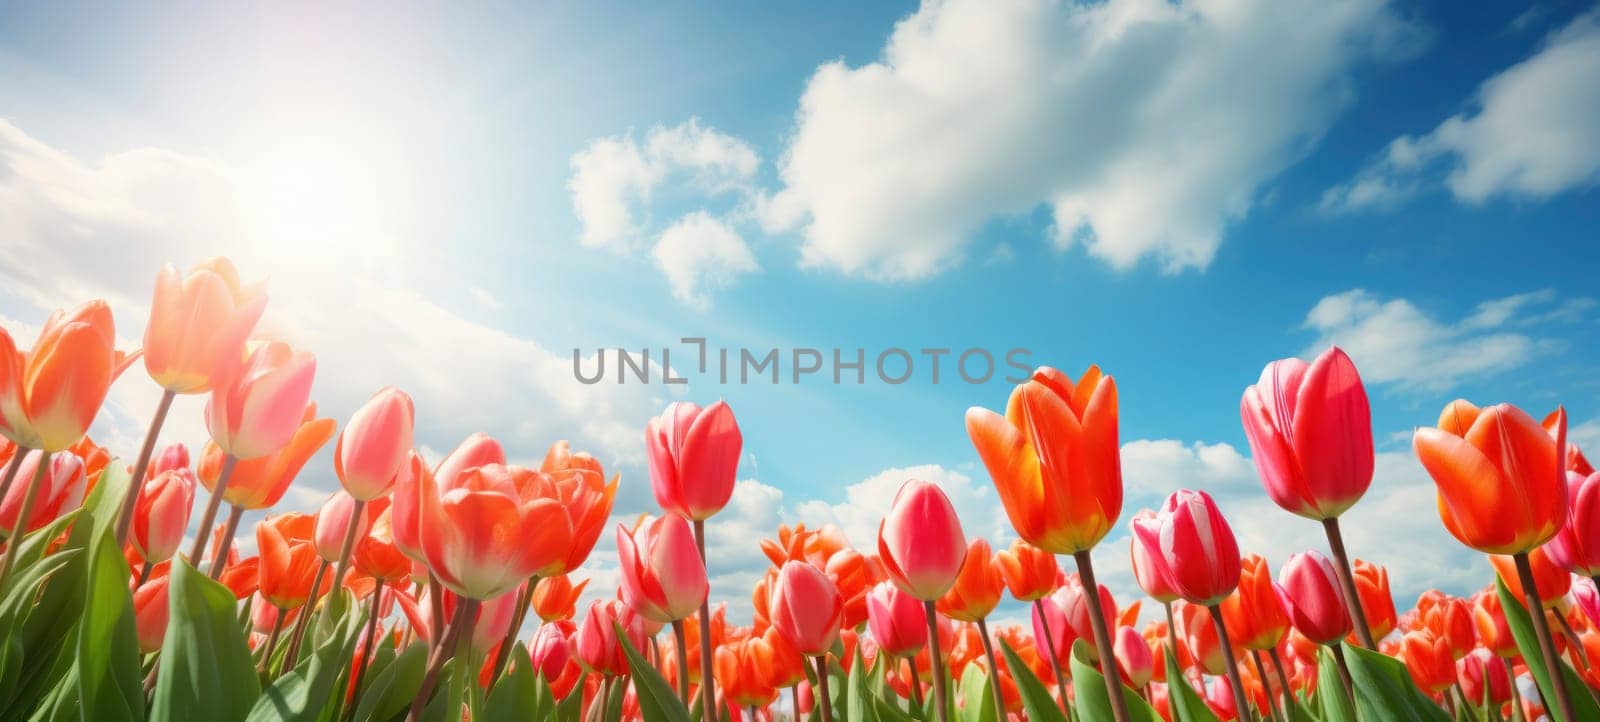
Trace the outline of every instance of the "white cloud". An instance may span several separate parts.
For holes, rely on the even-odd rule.
[[[1549,319],[1547,310],[1555,295],[1545,290],[1482,302],[1469,317],[1453,323],[1432,317],[1404,298],[1385,300],[1370,291],[1356,289],[1322,298],[1306,315],[1304,326],[1318,333],[1318,338],[1300,354],[1309,359],[1334,344],[1349,353],[1368,382],[1404,382],[1428,389],[1445,389],[1465,378],[1509,370],[1532,360],[1536,353],[1553,348],[1557,342],[1505,329],[1517,324],[1520,312],[1531,322]]]
[[[833,61],[816,70],[800,101],[793,138],[779,168],[784,187],[761,206],[765,227],[801,231],[803,265],[884,280],[926,278],[960,261],[970,236],[991,217],[1026,213],[1042,205],[1052,208],[1058,247],[1082,241],[1089,253],[1121,269],[1150,257],[1167,273],[1208,266],[1227,224],[1248,214],[1267,182],[1306,153],[1352,97],[1346,76],[1362,60],[1391,56],[1398,47],[1421,42],[1377,0],[1329,4],[1312,0],[1168,3],[1154,0],[1112,0],[1103,3],[931,1],[897,24],[878,61],[855,68]]]
[[[1420,189],[1438,180],[1428,172],[1441,166],[1449,168],[1442,180],[1457,200],[1475,205],[1499,196],[1541,199],[1572,189],[1592,186],[1600,177],[1600,12],[1590,11],[1549,36],[1537,53],[1485,81],[1478,89],[1471,110],[1450,117],[1421,137],[1401,136],[1348,183],[1326,190],[1320,206],[1330,212],[1367,209],[1386,210],[1398,205]]]
[[[710,307],[709,292],[728,286],[739,276],[760,270],[756,260],[742,237],[726,223],[703,211],[697,211],[684,216],[662,233],[652,252],[657,265],[667,277],[674,297],[693,307],[703,310]]]
[[[1176,439],[1130,441],[1121,447],[1125,493],[1130,497],[1161,498],[1179,487],[1234,488],[1254,483],[1255,472],[1251,462],[1230,444],[1195,442],[1187,444]]]
[[[825,523],[839,527],[856,547],[875,552],[879,521],[887,512],[900,486],[908,479],[918,479],[937,485],[948,495],[961,518],[965,532],[970,536],[982,536],[991,540],[1013,536],[998,497],[986,476],[977,482],[965,474],[936,465],[921,465],[901,468],[890,468],[845,488],[843,502],[808,500],[795,505],[796,517],[813,526]]]

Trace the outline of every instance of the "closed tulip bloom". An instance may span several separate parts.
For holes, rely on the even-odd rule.
[[[1573,582],[1571,589],[1571,593],[1574,603],[1589,621],[1590,625],[1600,632],[1600,585],[1592,579],[1580,579]]]
[[[1180,595],[1171,582],[1166,560],[1160,549],[1160,534],[1161,522],[1155,511],[1146,509],[1136,513],[1130,521],[1130,550],[1133,575],[1140,588],[1149,596],[1159,602],[1166,603],[1179,599]]]
[[[560,562],[570,545],[572,530],[566,513],[556,499],[541,494],[540,472],[522,467],[491,464],[464,470],[449,489],[436,490],[434,480],[425,476],[418,492],[420,499],[419,525],[422,548],[433,575],[449,590],[468,598],[487,600],[506,593],[540,570]]]
[[[411,397],[397,388],[386,387],[375,394],[353,415],[340,435],[334,453],[335,471],[345,490],[358,500],[371,501],[389,493],[412,451],[414,409]]]
[[[1589,577],[1600,575],[1600,471],[1585,476],[1575,471],[1567,471],[1569,508],[1568,517],[1561,529],[1543,548],[1554,563],[1576,574]]]
[[[647,457],[653,492],[658,503],[663,509],[691,521],[702,521],[711,517],[726,505],[733,491],[738,462],[742,447],[742,436],[731,408],[725,402],[720,401],[703,408],[689,402],[673,402],[661,415],[649,421],[645,434]]]
[[[1199,682],[1205,703],[1222,722],[1230,722],[1239,719],[1237,705],[1227,679],[1219,676],[1211,679],[1209,683]]]
[[[1055,595],[1039,599],[1037,604],[1031,605],[1031,618],[1033,638],[1037,645],[1035,650],[1039,657],[1048,660],[1051,648],[1055,651],[1054,664],[1059,665],[1064,669],[1070,664],[1072,643],[1080,637],[1069,621],[1065,610],[1057,600]],[[1046,667],[1046,675],[1051,674]]]
[[[1098,660],[1098,649],[1095,645],[1090,611],[1085,587],[1077,573],[1068,576],[1065,582],[1052,596],[1065,615],[1068,623],[1076,636],[1087,641]],[[1106,629],[1113,630],[1117,627],[1117,606],[1110,590],[1101,583],[1098,587],[1100,608]]]
[[[1205,607],[1215,604],[1228,596],[1238,584],[1241,566],[1238,548],[1230,527],[1211,497],[1203,491],[1180,490],[1170,495],[1157,515],[1159,525],[1159,550],[1164,563],[1164,570],[1175,591],[1187,600]],[[1147,534],[1147,527],[1135,526],[1136,534]]]
[[[335,563],[339,560],[347,530],[352,522],[352,516],[356,509],[356,500],[347,492],[340,490],[330,495],[316,514],[314,540],[317,552],[325,560]],[[370,513],[363,507],[359,516],[354,522],[357,526],[356,539],[366,535],[370,521]]]
[[[135,618],[136,634],[141,654],[151,654],[161,649],[169,620],[168,587],[169,578],[164,567],[159,574],[154,574],[147,581],[132,592],[132,601]]]
[[[507,593],[484,601],[479,607],[471,631],[470,647],[476,654],[488,654],[504,639],[513,619],[516,603],[521,591],[520,586]],[[446,619],[451,619],[461,597],[446,593],[443,598],[445,601]]]
[[[1556,564],[1547,553],[1547,547],[1540,547],[1529,553],[1528,558],[1541,602],[1546,608],[1554,606],[1564,598],[1571,587],[1572,576],[1565,568]],[[1504,555],[1490,555],[1489,559],[1499,577],[1518,600],[1524,600],[1528,598],[1521,582],[1512,557]]]
[[[146,472],[147,479],[152,478],[166,471],[182,469],[186,470],[190,469],[190,456],[187,447],[182,443],[174,442],[163,449],[152,458]]]
[[[1192,603],[1184,602],[1176,605],[1175,610],[1185,648],[1199,668],[1207,674],[1220,675],[1225,673],[1228,660],[1221,645],[1221,641],[1214,621],[1205,607]]]
[[[197,482],[194,474],[185,467],[162,471],[144,483],[137,499],[129,541],[140,559],[149,563],[164,561],[175,553],[182,541],[189,520]]]
[[[358,571],[385,582],[402,582],[411,575],[413,562],[402,553],[394,542],[391,511],[393,507],[380,511],[373,520],[367,533],[359,537],[353,551],[352,561]]]
[[[83,459],[70,452],[62,452],[50,456],[48,469],[42,478],[27,520],[21,525],[25,534],[46,526],[63,514],[78,508],[82,503],[86,492],[87,478]],[[0,535],[7,539],[16,534],[24,500],[29,485],[37,474],[43,451],[29,451],[18,465],[15,478],[23,482],[13,484],[0,504]]]
[[[586,579],[574,585],[567,574],[553,577],[541,577],[533,593],[531,604],[534,611],[544,623],[573,619],[576,612],[576,603],[590,580]]]
[[[927,644],[928,630],[923,608],[917,599],[891,582],[883,582],[873,588],[867,595],[868,628],[882,653],[898,658],[914,654]]]
[[[842,621],[843,607],[837,589],[831,580],[814,566],[804,562],[789,561],[779,571],[769,607],[769,613],[772,625],[795,650],[806,656],[816,656],[826,653],[838,637]]]
[[[674,514],[661,517],[642,519],[632,531],[618,524],[616,536],[621,576],[619,591],[624,602],[647,620],[662,623],[678,621],[694,613],[708,594],[708,581],[689,523]]]
[[[65,312],[57,310],[46,320],[31,351],[19,351],[9,333],[0,328],[0,434],[25,448],[56,452],[65,450],[83,438],[103,402],[112,381],[131,363],[132,358],[114,350],[115,334],[111,311],[104,301],[95,300]]]
[[[1135,689],[1141,689],[1150,681],[1154,672],[1154,658],[1150,648],[1139,631],[1129,625],[1118,628],[1113,645],[1118,665],[1126,683]]]
[[[629,670],[627,659],[616,630],[619,625],[635,649],[643,648],[646,638],[643,626],[643,619],[621,602],[613,599],[593,602],[578,626],[573,638],[573,646],[577,656],[587,670],[606,676],[619,676],[627,674]]]
[[[308,402],[315,370],[315,357],[308,352],[297,352],[282,342],[273,342],[256,346],[241,366],[220,385],[213,388],[205,416],[213,442],[226,453],[241,459],[252,459],[265,456],[285,447],[301,425]]]
[[[223,501],[245,509],[258,510],[276,506],[306,463],[334,436],[335,424],[332,419],[316,417],[316,404],[307,404],[301,415],[299,424],[284,447],[264,456],[238,460],[223,495]],[[227,454],[216,443],[207,443],[195,474],[207,491],[214,490]]]
[[[421,546],[419,525],[420,515],[420,489],[427,485],[437,489],[438,485],[431,482],[435,475],[419,452],[413,450],[408,455],[407,463],[402,467],[391,495],[391,522],[396,546],[407,557],[419,562],[425,561]],[[424,477],[431,481],[424,482]]]
[[[1021,537],[1041,549],[1062,555],[1092,549],[1110,530],[1120,515],[1123,495],[1118,438],[1117,396],[1114,380],[1092,365],[1076,383],[1058,370],[1042,366],[1012,392],[1004,416],[982,408],[970,408],[965,416],[968,434],[992,478],[1009,519]]]
[[[1493,652],[1495,656],[1505,658],[1515,658],[1519,656],[1518,646],[1506,618],[1498,596],[1492,589],[1475,594],[1472,599],[1474,627],[1479,644]]]
[[[1381,639],[1394,629],[1397,623],[1397,615],[1391,592],[1387,568],[1358,559],[1354,561],[1353,575],[1359,598],[1373,639]]]
[[[1400,656],[1412,678],[1420,688],[1431,694],[1438,694],[1456,681],[1455,665],[1446,642],[1425,628],[1405,633],[1400,644]]]
[[[228,375],[240,357],[244,344],[263,312],[267,300],[262,283],[243,287],[232,263],[225,258],[218,257],[197,265],[182,275],[170,264],[163,267],[158,275],[143,343],[146,370],[158,385],[174,393],[191,394],[209,391],[216,379]]]
[[[1283,509],[1308,518],[1320,520],[1336,517],[1354,505],[1369,488],[1374,472],[1374,454],[1369,403],[1355,365],[1341,349],[1333,346],[1309,364],[1294,357],[1273,362],[1265,367],[1258,383],[1246,389],[1241,400],[1241,418],[1257,469],[1269,496]]]
[[[948,498],[938,486],[913,478],[902,485],[893,500],[889,511],[880,523],[878,538],[879,561],[890,578],[917,599],[925,601],[937,600],[953,585],[966,556],[966,541],[957,516]]]
[[[542,624],[533,637],[529,651],[533,670],[548,684],[554,684],[568,668],[569,663],[576,663],[571,646],[570,637],[575,631],[575,626],[570,622]],[[565,696],[561,694],[557,698]]]
[[[1413,442],[1416,454],[1437,485],[1439,513],[1447,530],[1465,545],[1491,555],[1525,553],[1545,543],[1559,531],[1567,517],[1567,480],[1564,466],[1566,425],[1564,412],[1558,412],[1556,439],[1523,411],[1507,403],[1480,409],[1462,399],[1447,405],[1439,418],[1439,427],[1417,429]]]
[[[938,602],[938,611],[956,621],[975,622],[988,616],[998,604],[1005,587],[1001,572],[991,553],[988,542],[981,538],[974,538],[968,545],[965,560],[953,586]]]
[[[1348,610],[1331,563],[1316,550],[1291,555],[1279,575],[1282,599],[1293,627],[1306,637],[1319,644],[1331,644],[1348,634],[1352,628]]]
[[[312,595],[312,586],[317,568],[322,562],[311,540],[293,540],[285,534],[281,524],[269,519],[257,525],[257,544],[261,560],[258,569],[258,589],[263,598],[281,608],[295,608],[305,603]]]
[[[1055,555],[1019,539],[1014,541],[1010,549],[999,552],[996,556],[996,563],[1011,595],[1019,601],[1030,602],[1048,595],[1056,588],[1060,571]]]
[[[1246,649],[1265,651],[1275,648],[1289,629],[1288,614],[1276,590],[1265,558],[1251,553],[1242,559],[1239,586],[1221,604],[1221,611],[1231,639]]]
[[[1470,651],[1456,662],[1456,678],[1461,686],[1464,696],[1475,705],[1485,699],[1492,704],[1498,705],[1510,700],[1510,678],[1503,665],[1490,650],[1481,647]]]

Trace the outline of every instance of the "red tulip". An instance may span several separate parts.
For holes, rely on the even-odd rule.
[[[1067,617],[1066,611],[1054,594],[1039,600],[1031,606],[1031,616],[1033,639],[1036,645],[1035,652],[1042,658],[1048,659],[1050,650],[1054,650],[1056,658],[1052,663],[1066,669],[1070,664],[1072,643],[1080,637]]]
[[[1474,647],[1476,639],[1470,603],[1464,599],[1449,597],[1440,600],[1422,614],[1422,625],[1445,641],[1453,659],[1459,659]]]
[[[411,397],[397,388],[387,387],[380,390],[353,415],[340,435],[334,453],[335,471],[345,490],[353,497],[361,501],[371,501],[389,493],[407,461],[412,449],[414,409]]]
[[[158,385],[174,393],[191,394],[209,391],[216,380],[230,374],[237,363],[246,340],[262,314],[267,300],[262,283],[242,288],[236,269],[227,259],[218,257],[195,266],[182,276],[172,265],[165,265],[158,275],[143,343],[146,370]]]
[[[1241,400],[1241,418],[1257,469],[1270,498],[1286,511],[1319,520],[1336,517],[1355,504],[1369,488],[1375,470],[1369,402],[1355,365],[1341,349],[1332,347],[1310,364],[1292,357],[1267,364],[1257,384],[1246,389]]]
[[[563,699],[581,675],[581,669],[573,652],[571,639],[577,629],[572,622],[564,620],[541,625],[533,638],[530,656],[534,671],[550,685],[556,699]]]
[[[1556,534],[1567,520],[1567,485],[1565,467],[1565,412],[1558,412],[1555,439],[1522,410],[1506,403],[1481,409],[1461,399],[1449,404],[1441,414],[1438,428],[1421,428],[1414,433],[1415,452],[1437,485],[1439,512],[1446,528],[1465,545],[1489,554],[1517,554],[1537,548]]]
[[[605,600],[592,603],[573,636],[573,646],[579,659],[587,670],[607,676],[619,676],[627,674],[629,670],[627,659],[616,630],[619,624],[635,650],[642,648],[646,638],[643,627],[643,619],[618,600]]]
[[[1279,576],[1283,602],[1294,628],[1311,640],[1319,644],[1332,644],[1351,631],[1350,616],[1333,568],[1329,561],[1318,552],[1313,550],[1292,555],[1286,563]]]
[[[1487,648],[1478,648],[1471,651],[1456,662],[1456,677],[1466,698],[1476,706],[1486,699],[1492,704],[1498,705],[1510,700],[1510,679],[1502,662]]]
[[[1567,474],[1569,509],[1568,518],[1558,533],[1543,548],[1553,562],[1559,566],[1581,576],[1592,577],[1600,575],[1600,471],[1585,476],[1569,470]]]
[[[1289,628],[1288,614],[1275,588],[1266,559],[1251,553],[1241,560],[1240,583],[1233,593],[1221,602],[1221,611],[1231,639],[1246,649],[1265,651],[1275,648],[1282,639]]]
[[[683,518],[673,515],[654,518],[643,517],[632,532],[619,524],[616,535],[621,572],[620,595],[624,602],[647,620],[662,623],[678,621],[694,613],[707,597],[708,581],[691,529]]]
[[[1491,590],[1485,590],[1472,597],[1474,625],[1479,643],[1500,658],[1514,658],[1519,656],[1517,644],[1501,606],[1498,594]]]
[[[143,484],[136,502],[130,540],[139,559],[148,562],[159,562],[170,558],[178,549],[188,524],[195,492],[196,477],[186,466],[160,472]]]
[[[1071,574],[1052,596],[1065,616],[1076,637],[1086,640],[1098,659],[1099,650],[1095,644],[1092,623],[1092,617],[1085,588],[1078,574]],[[1117,607],[1113,595],[1105,585],[1101,584],[1098,588],[1100,608],[1106,629],[1113,630],[1117,627]],[[1070,655],[1066,655],[1058,648],[1057,652],[1070,660]]]
[[[163,566],[158,574],[153,574],[147,581],[132,592],[132,601],[135,618],[136,634],[141,654],[151,654],[161,649],[169,621],[168,582],[167,567]]]
[[[1011,594],[1020,601],[1030,602],[1049,595],[1057,587],[1060,570],[1054,554],[1047,552],[1019,539],[1014,541],[1010,549],[997,553],[996,563]]]
[[[815,656],[826,653],[838,637],[844,609],[836,587],[828,577],[811,565],[803,562],[789,561],[779,571],[777,583],[773,589],[769,612],[772,624],[789,644],[804,656]]]
[[[572,533],[567,514],[557,500],[544,494],[547,490],[542,473],[523,467],[490,464],[464,469],[448,488],[442,478],[436,488],[434,479],[424,476],[416,492],[420,500],[419,526],[422,549],[435,579],[453,592],[472,599],[487,600],[508,592],[542,569],[559,563],[570,547]]]
[[[183,443],[175,442],[166,447],[152,458],[146,472],[147,480],[156,476],[163,472],[181,469],[186,470],[190,468],[190,458],[188,449]]]
[[[83,460],[74,453],[64,451],[50,456],[48,470],[40,480],[40,485],[26,521],[23,525],[23,533],[32,532],[49,524],[62,515],[81,506],[86,491],[87,479]],[[12,485],[0,503],[0,534],[9,539],[16,533],[24,499],[29,487],[37,475],[43,452],[35,450],[26,452],[15,473],[19,482]]]
[[[1157,515],[1159,526],[1158,550],[1164,563],[1157,567],[1166,574],[1174,590],[1187,600],[1203,606],[1210,606],[1221,601],[1237,587],[1241,566],[1238,548],[1230,527],[1211,497],[1203,491],[1179,490],[1168,497]],[[1135,525],[1135,535],[1148,535],[1148,527]]]
[[[264,456],[237,461],[222,499],[232,505],[247,509],[265,509],[276,506],[306,463],[334,435],[335,425],[332,419],[316,417],[316,404],[308,404],[302,412],[299,425],[283,448]],[[206,445],[196,472],[198,479],[209,492],[215,488],[225,460],[225,452],[213,442]]]
[[[988,616],[999,603],[1005,587],[1001,571],[990,550],[988,542],[981,538],[973,538],[968,546],[964,562],[953,586],[939,601],[937,607],[939,612],[958,621],[975,622]]]
[[[901,486],[879,528],[878,539],[879,560],[890,579],[917,599],[924,601],[937,600],[953,585],[965,559],[966,541],[957,516],[948,498],[938,486],[912,478]]]
[[[315,370],[315,359],[310,353],[293,351],[286,343],[274,342],[257,346],[250,352],[243,365],[213,389],[205,414],[212,440],[223,452],[241,459],[251,459],[265,456],[284,448],[295,434],[304,418]]]
[[[115,334],[111,311],[103,300],[87,302],[68,312],[57,310],[47,319],[31,351],[20,352],[8,332],[0,328],[0,433],[20,446],[52,452],[64,451],[83,438],[104,400],[110,385],[134,358],[115,351]]]
[[[968,434],[992,478],[1006,512],[1018,534],[1030,543],[1052,553],[1070,554],[1091,549],[1110,531],[1120,514],[1123,494],[1118,441],[1117,395],[1114,380],[1092,365],[1076,383],[1064,374],[1047,366],[1035,370],[1028,381],[1013,389],[1004,416],[974,406],[965,415]]]
[[[904,657],[914,654],[926,646],[928,639],[928,628],[923,606],[917,599],[891,582],[883,582],[873,588],[867,595],[868,627],[882,652],[895,657]]]
[[[742,447],[742,436],[732,411],[725,402],[719,401],[705,408],[686,402],[675,402],[647,425],[645,438],[652,488],[659,505],[665,510],[691,521],[702,521],[711,517],[726,505],[733,491],[738,462]]]

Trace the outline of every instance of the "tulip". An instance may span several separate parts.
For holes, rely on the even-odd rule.
[[[1472,599],[1474,626],[1479,643],[1500,658],[1514,658],[1519,656],[1517,644],[1504,613],[1499,597],[1492,589],[1474,595]]]
[[[402,554],[393,540],[392,508],[383,510],[371,523],[370,530],[357,541],[352,558],[357,570],[384,582],[402,582],[409,577],[412,571],[412,561]]]
[[[1198,668],[1207,674],[1222,675],[1231,663],[1231,650],[1224,649],[1222,637],[1213,619],[1203,606],[1186,602],[1175,604],[1179,625],[1179,631],[1185,647]]]
[[[1158,549],[1161,561],[1155,568],[1167,576],[1172,588],[1188,601],[1203,606],[1213,606],[1229,595],[1238,584],[1241,566],[1238,548],[1228,523],[1210,496],[1204,492],[1179,490],[1167,498],[1156,519],[1159,524]],[[1142,537],[1150,533],[1149,525],[1134,525],[1135,534]]]
[[[777,689],[767,683],[761,653],[758,648],[763,644],[759,637],[750,637],[737,640],[716,649],[714,667],[717,681],[723,691],[724,699],[737,709],[765,706],[777,698]]]
[[[1276,590],[1265,558],[1251,553],[1241,560],[1240,585],[1221,604],[1221,611],[1231,638],[1246,649],[1263,651],[1275,648],[1287,632],[1290,623],[1286,609]]]
[[[909,593],[890,582],[884,582],[872,588],[867,597],[868,627],[882,652],[894,657],[904,657],[915,654],[928,643],[929,633],[921,604]]]
[[[1080,636],[1068,619],[1066,610],[1056,594],[1040,600],[1033,606],[1031,618],[1034,643],[1044,643],[1037,651],[1049,660],[1053,668],[1060,671],[1070,663],[1072,645]]]
[[[1123,626],[1118,629],[1116,640],[1113,646],[1116,659],[1124,680],[1135,689],[1142,689],[1148,684],[1154,673],[1154,659],[1149,645],[1137,630],[1129,626]]]
[[[329,495],[316,514],[314,540],[317,553],[327,562],[339,562],[343,540],[352,524],[357,530],[355,537],[365,536],[370,524],[369,514],[359,501],[342,489]]]
[[[162,647],[169,620],[168,587],[169,578],[164,567],[161,573],[153,577],[133,591],[132,598],[135,620],[136,634],[141,654],[150,654],[159,651]]]
[[[300,423],[286,446],[272,454],[252,459],[236,460],[228,482],[222,492],[223,500],[233,506],[253,510],[266,509],[276,506],[306,463],[329,440],[333,438],[336,426],[331,418],[316,418],[316,404],[308,404],[302,413]],[[198,479],[208,491],[216,491],[227,456],[215,443],[207,443],[196,471]]]
[[[408,456],[408,461],[399,474],[391,498],[391,511],[394,537],[397,548],[410,559],[419,562],[426,562],[421,547],[419,521],[420,503],[419,490],[424,483],[423,478],[436,479],[436,474],[429,469],[421,454],[413,450]],[[492,448],[499,449],[498,443],[486,436],[478,434],[494,443]],[[503,452],[494,463],[504,463]]]
[[[212,391],[205,415],[212,439],[223,452],[239,459],[251,459],[267,455],[284,447],[299,427],[308,401],[315,369],[315,358],[309,353],[295,351],[280,341],[255,346],[238,370]]]
[[[1497,706],[1511,699],[1510,678],[1505,667],[1488,648],[1476,648],[1460,658],[1456,663],[1456,677],[1464,697],[1472,704],[1478,705],[1485,701]]]
[[[1320,553],[1313,550],[1292,555],[1280,572],[1281,597],[1293,627],[1312,641],[1322,645],[1334,644],[1351,630],[1351,621],[1332,566]]]
[[[414,409],[411,397],[397,388],[387,386],[373,395],[351,418],[340,435],[334,453],[335,471],[345,490],[358,500],[368,502],[388,494],[411,451],[414,420]]]
[[[263,598],[281,609],[298,608],[320,594],[321,590],[312,588],[319,583],[314,577],[319,561],[315,546],[310,540],[294,540],[284,533],[284,523],[292,523],[297,515],[284,515],[261,522],[256,528],[257,544],[261,560],[258,572],[259,590]]]
[[[771,623],[794,649],[805,656],[825,655],[838,636],[842,619],[842,604],[836,587],[824,574],[813,566],[803,562],[789,561],[779,570],[777,585],[773,588],[770,606]]]
[[[547,624],[560,620],[571,620],[575,615],[575,604],[590,580],[585,579],[574,586],[567,575],[544,577],[539,580],[532,597],[532,607],[541,620]]]
[[[539,469],[553,481],[553,493],[567,511],[573,532],[569,551],[561,564],[541,571],[541,576],[553,576],[565,574],[580,567],[592,551],[610,516],[620,477],[615,476],[607,483],[601,463],[588,453],[572,452],[566,441],[558,441],[550,448]]]
[[[1001,571],[990,550],[988,542],[981,538],[974,538],[969,543],[963,564],[954,584],[938,602],[938,611],[953,619],[968,622],[980,622],[992,612],[998,604],[1005,587]]]
[[[143,483],[135,505],[131,541],[138,558],[148,564],[165,561],[175,553],[180,545],[189,520],[197,481],[194,473],[185,466],[162,471]]]
[[[1547,545],[1534,550],[1526,556],[1531,569],[1539,601],[1544,608],[1553,607],[1563,599],[1571,588],[1572,576],[1567,570],[1550,558]],[[1490,555],[1489,559],[1496,573],[1517,599],[1532,599],[1519,578],[1515,558],[1505,555]]]
[[[1559,532],[1542,548],[1557,565],[1574,573],[1588,577],[1600,576],[1600,472],[1591,473],[1586,476],[1569,470],[1567,476],[1569,506],[1568,517]]]
[[[889,577],[918,600],[929,602],[939,599],[953,584],[966,556],[966,542],[953,506],[939,487],[913,478],[901,486],[879,528],[878,541],[879,560]]]
[[[572,649],[571,638],[577,628],[569,621],[563,621],[542,625],[535,634],[529,651],[533,670],[550,686],[556,699],[564,698],[582,673]],[[578,674],[573,674],[573,670],[578,670]]]
[[[1591,627],[1600,630],[1600,584],[1591,579],[1579,579],[1572,584],[1571,593],[1576,605],[1588,620]]]
[[[22,535],[42,528],[66,513],[79,507],[85,497],[87,481],[84,461],[71,451],[54,454],[33,450],[26,452],[17,469],[18,476],[33,482],[25,486],[13,486],[0,502],[0,533],[8,542],[8,547],[20,547]],[[21,518],[25,518],[20,534],[18,528]]]
[[[1146,594],[1157,601],[1167,605],[1181,597],[1169,579],[1170,573],[1160,547],[1160,536],[1161,522],[1156,513],[1150,510],[1141,510],[1130,519],[1130,548],[1132,568],[1136,582]]]
[[[83,438],[104,400],[110,384],[133,359],[114,350],[115,334],[111,311],[103,300],[87,302],[67,312],[57,310],[47,319],[31,351],[19,351],[9,333],[0,328],[0,433],[20,447],[55,452],[64,451]]]
[[[1009,550],[999,552],[996,557],[996,563],[1007,586],[1014,598],[1024,602],[1031,602],[1048,595],[1055,589],[1060,572],[1054,554],[1042,550],[1020,539],[1013,542]]]
[[[1431,694],[1438,694],[1455,682],[1455,666],[1446,641],[1424,628],[1405,633],[1401,641],[1401,658],[1412,678],[1420,688]]]
[[[714,515],[726,505],[732,494],[737,466],[742,447],[742,437],[733,413],[726,403],[720,401],[704,408],[688,402],[675,402],[647,425],[645,436],[648,463],[653,492],[661,508],[691,521],[703,521]]]
[[[1387,568],[1358,559],[1354,563],[1354,576],[1358,593],[1368,626],[1370,636],[1374,639],[1382,639],[1396,627],[1397,615],[1390,589]],[[1355,642],[1355,636],[1350,641]]]
[[[617,627],[620,626],[628,642],[636,649],[643,647],[645,642],[643,619],[618,600],[592,602],[573,636],[573,646],[579,660],[588,671],[607,676],[621,676],[627,674],[629,669],[627,658],[617,633]]]
[[[219,377],[227,375],[238,361],[240,350],[263,312],[266,301],[263,283],[242,287],[236,269],[227,259],[218,257],[197,265],[180,277],[178,270],[169,264],[157,276],[149,321],[144,336],[145,367],[153,380],[164,389],[176,394],[190,394],[208,391]]]
[[[1259,381],[1246,389],[1241,400],[1241,418],[1257,469],[1269,496],[1283,509],[1314,520],[1334,519],[1355,504],[1369,488],[1374,473],[1374,452],[1368,399],[1355,365],[1341,349],[1333,346],[1309,364],[1295,358],[1273,361],[1264,368]]]
[[[1424,614],[1422,620],[1423,626],[1445,641],[1451,652],[1452,659],[1459,659],[1470,651],[1476,643],[1476,638],[1470,603],[1464,599],[1450,597],[1441,599]]]
[[[669,516],[642,519],[632,531],[618,524],[617,540],[621,577],[620,593],[623,601],[646,619],[661,623],[677,622],[694,613],[708,594],[708,581],[688,524],[681,517]]]
[[[472,599],[489,600],[516,588],[536,572],[561,560],[571,542],[571,523],[557,500],[537,493],[545,489],[537,482],[541,472],[522,467],[491,464],[465,469],[441,495],[433,479],[424,476],[417,493],[420,498],[419,528],[429,531],[421,536],[422,549],[434,578],[453,592]]]
[[[1049,552],[1073,554],[1086,588],[1097,587],[1089,552],[1110,530],[1120,515],[1123,495],[1118,440],[1117,396],[1114,380],[1092,365],[1076,383],[1054,368],[1041,367],[1012,391],[1004,416],[982,408],[970,408],[965,416],[968,434],[988,470],[1012,525],[1024,540]],[[1110,655],[1103,655],[1101,670],[1116,722],[1130,720],[1125,701],[1111,669]],[[1094,609],[1094,638],[1098,649],[1111,648],[1110,631],[1099,624],[1099,611]],[[1090,606],[1098,606],[1098,595],[1088,595]]]

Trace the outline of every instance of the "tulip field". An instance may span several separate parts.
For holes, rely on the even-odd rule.
[[[728,513],[745,436],[762,433],[760,418],[737,419],[729,404],[677,402],[638,424],[650,478],[622,480],[589,454],[554,438],[537,467],[507,462],[538,455],[475,433],[439,459],[419,451],[412,397],[375,379],[370,400],[346,420],[322,418],[312,398],[315,355],[258,335],[267,288],[243,281],[231,262],[216,258],[184,272],[168,265],[157,275],[141,349],[119,349],[111,306],[95,300],[51,316],[27,349],[0,328],[0,535],[0,720],[552,720],[577,722],[805,719],[814,722],[1154,722],[1600,721],[1600,475],[1567,436],[1565,411],[1457,401],[1415,424],[1412,455],[1437,485],[1437,520],[1460,543],[1489,557],[1496,574],[1465,598],[1430,590],[1414,601],[1393,599],[1384,560],[1349,557],[1339,520],[1374,484],[1374,441],[1369,400],[1354,362],[1336,347],[1311,360],[1273,360],[1242,394],[1238,411],[1263,490],[1283,513],[1322,527],[1327,545],[1308,549],[1241,549],[1214,497],[1176,478],[1160,509],[1124,509],[1116,381],[1097,366],[1073,377],[1047,366],[963,418],[973,452],[995,489],[1018,540],[1000,546],[971,534],[939,485],[906,478],[869,548],[853,548],[836,527],[780,526],[759,542],[772,565],[749,592],[751,618],[732,618],[708,585],[706,522]],[[163,395],[140,448],[103,448],[86,435],[117,378],[143,372]],[[1132,531],[1127,553],[1143,599],[1117,599],[1097,579],[1090,552],[1115,529]],[[327,446],[341,487],[315,514],[277,511],[302,470]],[[156,444],[176,396],[204,397],[205,447]],[[615,546],[621,569],[617,589],[594,589],[580,569],[597,545]],[[648,484],[659,510],[621,525],[612,517],[621,483]],[[994,613],[1008,595],[1032,623],[1003,622]],[[265,519],[249,529],[243,515],[265,510]],[[1201,410],[1231,423],[1233,408]]]

